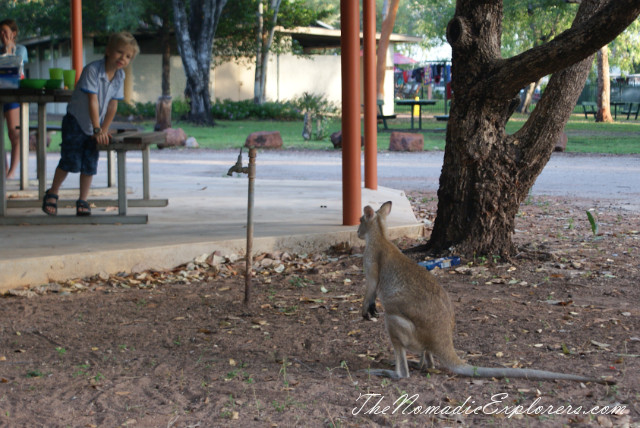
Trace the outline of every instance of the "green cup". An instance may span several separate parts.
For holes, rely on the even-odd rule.
[[[76,79],[75,81],[76,71],[74,70],[65,70],[63,72],[64,87],[72,91],[75,87],[75,85]]]
[[[63,80],[63,69],[59,68],[51,68],[49,69],[50,79]]]

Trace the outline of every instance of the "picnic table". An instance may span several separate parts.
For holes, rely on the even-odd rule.
[[[46,107],[47,103],[66,102],[71,100],[72,90],[52,89],[36,89],[20,88],[18,89],[0,89],[0,104],[15,102],[20,103],[20,131],[21,135],[20,164],[20,188],[24,191],[28,186],[28,170],[27,166],[29,147],[29,103],[36,103],[38,107],[37,136],[37,175],[39,183],[39,197],[43,196],[45,191],[46,163],[46,144],[47,116]],[[4,117],[0,126],[0,153],[3,159],[0,163],[0,170],[2,177],[0,181],[0,196],[5,196],[6,190],[6,170],[4,150]],[[5,206],[3,201],[0,205],[0,216],[4,215]]]
[[[618,101],[611,101],[610,104],[610,106],[612,106],[614,110],[614,120],[617,120],[617,116],[618,108],[619,106],[623,106],[627,104],[626,102]]]
[[[635,102],[617,101],[611,101],[610,104],[613,110],[614,114],[614,120],[617,120],[617,115],[619,107],[621,107],[620,110],[621,114],[626,115],[627,120],[629,120],[633,114],[636,120],[637,120],[640,107],[640,103]],[[591,115],[596,118],[598,108],[596,102],[583,102],[581,103],[586,120],[590,114]]]
[[[21,103],[20,125],[21,139],[21,168],[20,187],[23,191],[28,185],[27,163],[29,146],[28,141],[28,103],[38,103],[38,119],[36,153],[37,165],[38,199],[17,199],[7,200],[6,170],[4,118],[0,122],[0,225],[19,224],[99,224],[130,223],[147,223],[147,216],[126,216],[126,206],[147,207],[165,206],[169,203],[166,199],[151,199],[149,189],[149,145],[165,142],[165,134],[161,132],[128,132],[114,135],[111,145],[99,147],[100,150],[115,151],[118,159],[118,215],[95,215],[84,217],[63,215],[55,216],[40,215],[36,216],[21,215],[8,216],[8,208],[39,207],[46,190],[46,132],[47,128],[46,111],[46,104],[54,102],[68,102],[73,91],[65,90],[33,89],[0,89],[0,104],[12,102]],[[142,151],[143,161],[143,199],[126,201],[126,152],[132,150]],[[97,206],[113,205],[114,200],[91,200]],[[67,201],[58,201],[61,205]]]
[[[396,105],[401,106],[411,106],[411,129],[414,129],[414,107],[418,105],[419,114],[418,112],[419,124],[419,129],[422,129],[422,124],[421,120],[422,116],[421,112],[422,106],[431,105],[435,105],[437,101],[433,100],[421,100],[423,99],[416,100],[412,100],[408,99],[406,100],[396,100]]]

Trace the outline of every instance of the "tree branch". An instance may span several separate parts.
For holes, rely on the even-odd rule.
[[[637,18],[640,13],[640,2],[636,0],[609,0],[601,9],[586,20],[582,17],[590,15],[585,10],[590,2],[582,1],[572,28],[562,33],[550,42],[533,48],[514,57],[504,60],[499,70],[487,83],[498,92],[505,91],[515,93],[527,84],[540,78],[563,69],[590,56],[600,48],[613,40]]]

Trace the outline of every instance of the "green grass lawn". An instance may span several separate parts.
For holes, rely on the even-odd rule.
[[[302,121],[263,121],[255,120],[229,121],[219,120],[214,127],[197,126],[184,122],[173,122],[174,128],[183,128],[187,135],[194,137],[201,148],[218,149],[237,149],[243,145],[248,135],[257,131],[280,131],[286,149],[334,150],[328,136],[342,127],[339,118],[325,124],[326,137],[322,140],[305,141],[302,136]],[[585,153],[640,154],[640,121],[629,121],[625,119],[612,123],[596,123],[592,120],[585,120],[582,114],[574,114],[565,128],[568,135],[567,152]],[[388,120],[389,130],[382,130],[382,124],[378,128],[378,150],[388,150],[391,131],[421,132],[424,136],[425,150],[443,150],[445,145],[446,122],[437,121],[431,117],[423,117],[421,131],[410,129],[410,120],[406,118]],[[516,114],[507,125],[507,132],[512,133],[519,129],[526,120],[526,116]],[[59,151],[60,133],[52,135],[52,141],[49,151]],[[153,122],[144,122],[140,124],[147,130],[152,130]],[[7,150],[9,147],[8,140],[5,140]]]

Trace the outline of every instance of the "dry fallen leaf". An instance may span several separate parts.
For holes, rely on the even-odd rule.
[[[592,344],[602,349],[608,350],[610,349],[608,349],[611,345],[604,343],[598,342],[594,340],[591,340],[591,344]]]

